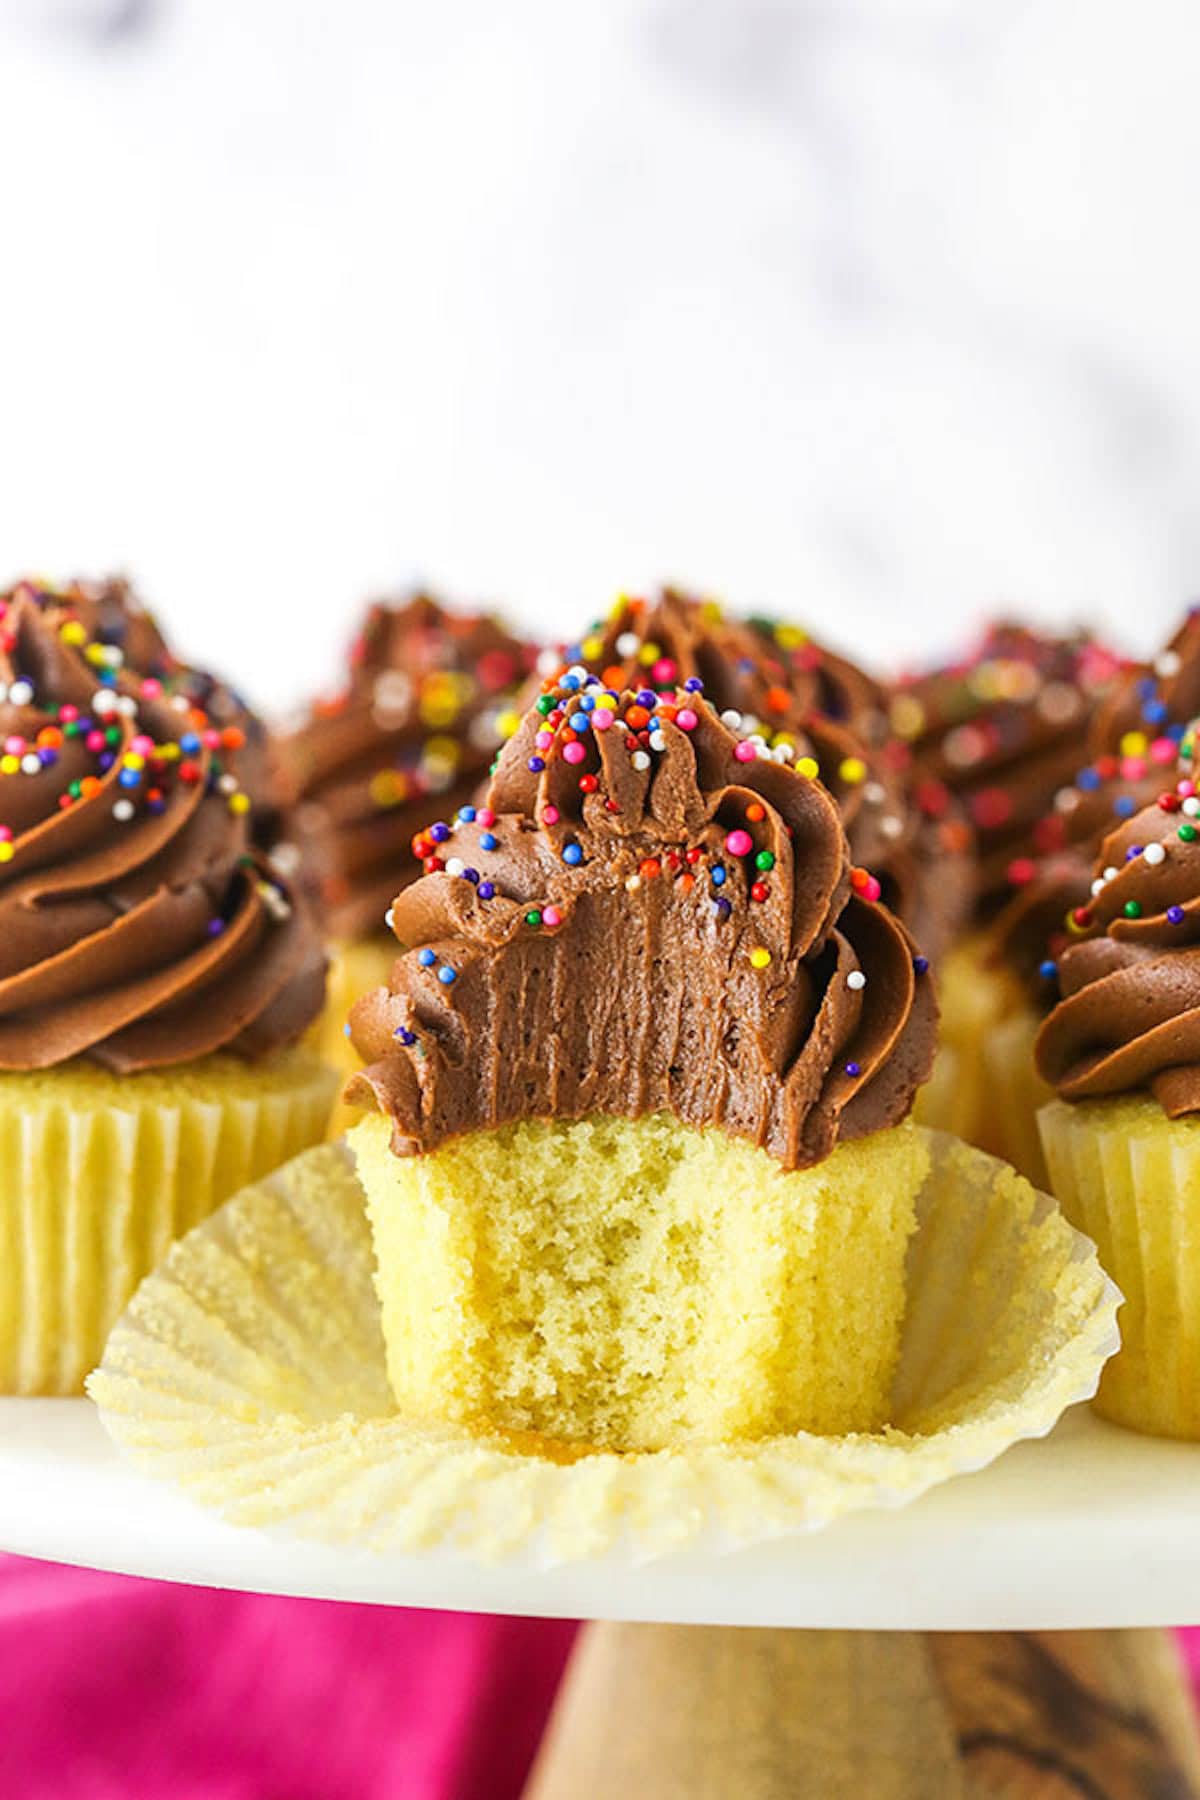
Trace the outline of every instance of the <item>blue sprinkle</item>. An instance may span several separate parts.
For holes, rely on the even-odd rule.
[[[1132,861],[1142,854],[1144,850],[1144,846],[1138,844],[1130,846],[1125,853],[1125,861]]]
[[[438,971],[438,980],[445,985],[451,985],[457,978],[457,971],[452,967],[448,965],[442,965]]]
[[[479,881],[478,889],[478,893],[481,899],[488,900],[494,896],[495,892],[495,888],[493,883],[487,880]]]
[[[433,842],[440,843],[447,841],[451,835],[450,827],[444,821],[438,821],[429,827],[428,834]]]
[[[414,1032],[402,1025],[396,1028],[393,1033],[394,1038],[402,1044],[406,1046],[411,1046],[416,1041]]]
[[[199,751],[201,747],[201,740],[197,734],[190,732],[183,735],[179,741],[181,751],[185,754],[192,754]]]
[[[573,693],[578,691],[581,685],[579,677],[572,674],[567,674],[562,681],[561,686],[565,691]]]
[[[348,1021],[342,1026],[343,1036],[349,1039],[351,1035],[351,1027]]]
[[[1168,718],[1168,709],[1165,703],[1160,700],[1153,700],[1144,706],[1142,715],[1145,722],[1154,725],[1160,724]]]
[[[1136,810],[1136,802],[1133,796],[1126,795],[1117,797],[1114,803],[1114,814],[1121,818],[1127,818],[1133,815]]]
[[[535,755],[528,759],[527,766],[530,772],[539,773],[545,769],[545,762],[541,757]]]
[[[1153,699],[1157,690],[1157,683],[1153,677],[1144,677],[1137,683],[1137,692],[1140,699],[1145,700]]]
[[[744,673],[752,671],[754,667],[753,660],[747,657],[738,658],[738,667],[740,671]]]
[[[1184,921],[1185,916],[1184,909],[1178,905],[1173,905],[1167,909],[1166,915],[1168,922],[1175,926],[1181,925]]]
[[[468,823],[474,821],[476,814],[476,810],[474,806],[466,805],[459,809],[457,817],[462,822]]]
[[[471,866],[466,866],[462,873],[464,878],[473,884],[478,884],[479,880],[479,871]]]
[[[927,973],[929,966],[929,961],[924,955],[918,955],[913,958],[913,967],[916,974],[921,975]]]
[[[652,710],[657,707],[658,695],[652,690],[645,688],[637,692],[636,699],[637,703],[644,708]]]
[[[418,960],[420,965],[424,967],[431,967],[436,963],[437,959],[436,953],[430,947],[424,947],[418,953]]]
[[[581,863],[583,859],[583,852],[581,846],[574,842],[569,842],[564,847],[562,853],[562,859],[571,866],[575,866]]]
[[[1057,964],[1052,960],[1047,959],[1039,965],[1039,974],[1041,978],[1048,981],[1054,980],[1057,975]]]
[[[594,695],[586,694],[580,698],[578,703],[581,711],[585,713],[589,713],[595,708],[596,702]],[[597,678],[593,676],[589,676],[589,682],[594,682]]]
[[[490,832],[485,832],[480,835],[479,842],[480,848],[485,851],[494,851],[497,847],[498,841],[495,835]]]
[[[711,871],[711,881],[714,886],[719,887],[725,883],[726,877],[726,871],[724,867],[718,864],[713,867]]]
[[[137,788],[141,782],[141,772],[135,769],[122,768],[118,776],[118,784],[125,788]]]
[[[1084,791],[1094,791],[1101,786],[1101,778],[1097,771],[1091,768],[1087,768],[1080,772],[1077,778],[1077,786]]]
[[[704,683],[700,678],[692,677],[685,681],[684,686],[686,691],[696,693],[703,691]]]
[[[581,733],[587,731],[590,723],[586,714],[582,712],[576,712],[571,715],[568,721],[569,726],[574,732]]]
[[[845,1068],[845,1073],[852,1078],[860,1076],[861,1070],[860,1066],[857,1062],[851,1061],[846,1063]]]
[[[1181,723],[1168,726],[1165,735],[1172,741],[1177,743],[1181,742],[1186,730],[1186,725]]]

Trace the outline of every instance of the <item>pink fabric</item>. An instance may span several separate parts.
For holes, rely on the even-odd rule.
[[[143,1581],[5,1557],[0,1560],[0,1794],[7,1800],[331,1800],[516,1800],[576,1629],[566,1624],[260,1597]]]

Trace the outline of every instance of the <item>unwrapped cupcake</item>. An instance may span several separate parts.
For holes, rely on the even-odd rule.
[[[513,729],[512,697],[531,667],[534,653],[491,614],[458,613],[421,594],[403,603],[379,602],[370,607],[351,648],[345,683],[331,698],[317,702],[278,742],[288,809],[282,832],[300,879],[310,886],[332,953],[328,1004],[318,1039],[323,1056],[348,1072],[356,1065],[346,1050],[343,1029],[350,1002],[363,988],[385,981],[395,948],[384,918],[395,893],[422,872],[411,841],[438,806],[451,813],[483,783],[506,728]],[[288,869],[277,848],[273,861]]]
[[[1195,1251],[1200,1237],[1200,801],[1193,732],[1185,736],[1179,776],[1148,806],[1106,838],[1095,871],[1095,892],[1074,917],[1075,941],[1058,956],[1055,974],[1060,996],[1036,1040],[1040,1075],[1059,1095],[1039,1116],[1052,1187],[1068,1216],[1097,1242],[1102,1261],[1124,1293],[1121,1352],[1107,1369],[1096,1404],[1107,1417],[1147,1432],[1200,1440],[1200,1290]]]
[[[0,598],[0,1223],[7,1250],[0,1273],[0,1391],[26,1393],[75,1392],[99,1357],[107,1332],[134,1288],[178,1232],[192,1226],[237,1188],[322,1137],[333,1098],[334,1078],[313,1056],[293,1048],[323,1002],[324,960],[315,926],[250,848],[249,821],[255,801],[237,772],[248,741],[243,725],[215,723],[195,702],[199,677],[164,654],[160,636],[126,590],[23,583]]]

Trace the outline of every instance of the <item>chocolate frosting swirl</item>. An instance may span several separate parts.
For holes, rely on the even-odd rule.
[[[848,659],[815,642],[799,624],[757,616],[739,620],[715,602],[666,589],[653,601],[622,595],[606,619],[596,622],[578,642],[561,648],[559,661],[588,669],[614,690],[672,692],[676,685],[699,680],[707,700],[733,730],[793,760],[808,759],[838,803],[854,859],[878,877],[886,904],[908,924],[924,950],[935,960],[967,921],[975,888],[971,836],[952,801],[940,807],[936,817],[922,809],[903,771],[904,750],[888,738],[886,693],[878,682]]]
[[[325,965],[314,924],[258,862],[249,843],[250,798],[224,757],[223,732],[181,692],[169,695],[163,677],[138,672],[133,658],[157,667],[145,619],[110,589],[102,597],[23,583],[0,601],[0,1010],[0,1069],[36,1069],[84,1055],[120,1073],[181,1062],[219,1050],[252,1057],[296,1039],[321,1008]]]
[[[916,783],[959,798],[975,831],[979,857],[977,915],[989,917],[1008,895],[1012,868],[1036,854],[1035,830],[1061,787],[1070,782],[1084,758],[1095,708],[1110,690],[1120,668],[1119,659],[1089,636],[1050,637],[1011,622],[993,624],[969,657],[944,667],[898,681],[892,691],[890,714],[893,730],[909,745]]]
[[[1106,838],[1094,873],[1093,894],[1071,921],[1078,938],[1058,959],[1057,975],[1061,998],[1044,1023],[1035,1047],[1039,1071],[1064,1099],[1073,1100],[1149,1089],[1171,1118],[1200,1111],[1200,831],[1194,821],[1200,810],[1190,762],[1184,762],[1179,782]]]
[[[279,752],[292,811],[283,834],[298,845],[331,935],[352,939],[383,931],[384,912],[397,891],[421,872],[409,846],[436,804],[451,813],[475,793],[494,759],[517,686],[532,666],[533,652],[491,615],[453,613],[420,594],[405,603],[378,602],[370,608],[352,648],[347,683],[333,699],[317,703],[298,726],[280,739]]]
[[[735,736],[698,693],[617,696],[580,668],[542,697],[500,759],[486,805],[430,829],[442,866],[396,898],[391,919],[402,948],[388,988],[366,995],[351,1012],[352,1041],[368,1065],[349,1085],[347,1097],[388,1113],[398,1155],[424,1151],[459,1133],[528,1117],[633,1116],[666,1109],[695,1126],[716,1125],[765,1147],[788,1168],[817,1162],[839,1141],[883,1128],[903,1118],[932,1061],[937,1019],[932,986],[903,926],[869,896],[879,891],[863,870],[852,870],[836,807],[823,785]]]

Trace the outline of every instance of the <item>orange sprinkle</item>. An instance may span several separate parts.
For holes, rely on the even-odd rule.
[[[766,706],[770,711],[782,714],[788,710],[791,702],[789,692],[784,687],[774,686],[769,689],[765,697]]]
[[[614,689],[619,692],[624,683],[624,665],[617,664],[610,666],[602,671],[601,678],[603,685],[609,689]]]
[[[656,858],[645,858],[639,865],[639,872],[643,878],[649,879],[659,876],[661,872],[661,862]]]
[[[647,709],[639,705],[634,705],[629,708],[626,714],[626,722],[631,729],[640,730],[648,724],[650,718],[650,714]]]
[[[766,816],[764,806],[756,801],[746,807],[746,816],[749,821],[757,823],[762,821]]]

